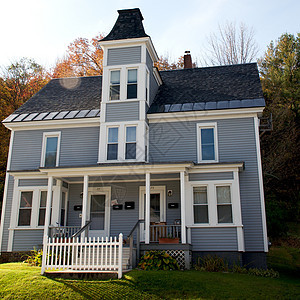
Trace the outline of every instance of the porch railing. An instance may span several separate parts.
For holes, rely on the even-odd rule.
[[[44,248],[42,270],[42,275],[46,271],[75,272],[118,272],[118,278],[122,278],[122,266],[123,244],[123,235],[119,233],[119,237],[109,238],[86,238],[82,241],[78,238],[66,238],[66,239],[54,237],[49,237]]]
[[[81,233],[86,232],[86,236],[88,236],[88,232],[89,226],[91,223],[91,221],[87,221],[85,226],[81,227],[77,226],[49,226],[49,236],[53,238],[74,238],[78,237]]]
[[[159,238],[166,238],[164,237],[173,238],[179,238],[179,241],[181,241],[181,225],[163,225],[159,224],[157,225],[150,225],[150,242],[159,242]]]
[[[49,236],[52,238],[70,238],[80,230],[82,228],[79,226],[49,226]]]

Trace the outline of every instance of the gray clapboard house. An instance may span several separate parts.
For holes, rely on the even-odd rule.
[[[111,32],[99,42],[104,52],[103,75],[90,77],[54,79],[5,120],[3,124],[11,131],[11,136],[1,222],[0,241],[1,252],[27,251],[44,245],[49,237],[97,237],[116,237],[122,232],[125,242],[128,236],[133,238],[131,248],[142,252],[148,249],[163,249],[183,260],[188,268],[191,258],[208,254],[217,254],[232,261],[264,267],[268,250],[259,137],[259,118],[265,106],[257,67],[255,63],[203,68],[192,68],[190,53],[185,54],[185,68],[181,70],[158,71],[154,66],[158,57],[150,37],[145,33],[142,22],[143,18],[139,9],[119,10],[119,16]],[[167,244],[162,238],[171,237],[174,244]]]

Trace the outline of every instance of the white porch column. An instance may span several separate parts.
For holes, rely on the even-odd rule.
[[[145,244],[149,244],[150,240],[150,173],[146,173],[146,192],[145,211]]]
[[[47,198],[46,205],[45,220],[44,231],[44,245],[47,241],[49,230],[50,221],[51,215],[51,205],[52,199],[53,181],[53,176],[49,176],[48,181]]]
[[[87,218],[87,214],[88,196],[88,181],[89,177],[88,175],[84,175],[83,193],[82,211],[82,221],[81,225],[82,227],[86,225]]]
[[[52,210],[52,219],[51,217],[52,222],[51,223],[55,226],[56,226],[61,223],[60,222],[61,203],[62,185],[62,180],[58,179],[56,179],[56,185],[53,190]]]
[[[182,244],[186,244],[186,217],[185,219],[186,214],[185,201],[186,203],[185,196],[185,173],[186,172],[182,171],[180,173],[180,183],[181,201],[181,242]]]
[[[46,203],[45,222],[44,229],[43,246],[43,250],[42,265],[41,274],[43,275],[45,271],[46,264],[46,260],[47,254],[46,256],[47,244],[48,236],[49,232],[49,228],[51,213],[52,192],[53,188],[53,178],[51,175],[48,179],[47,199]]]

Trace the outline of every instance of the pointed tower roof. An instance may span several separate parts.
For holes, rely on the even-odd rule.
[[[142,22],[143,21],[143,17],[141,13],[139,7],[134,9],[118,10],[119,15],[117,20],[113,28],[109,34],[104,38],[100,41],[105,41],[125,39],[148,37],[148,36],[145,32]]]

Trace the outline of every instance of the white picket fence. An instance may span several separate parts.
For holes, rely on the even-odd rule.
[[[123,236],[121,233],[119,237],[109,238],[86,238],[82,239],[78,238],[48,238],[46,243],[44,243],[43,251],[42,274],[46,271],[56,271],[73,273],[78,272],[98,272],[102,273],[109,272],[118,272],[118,278],[122,278],[122,267],[123,245]]]

